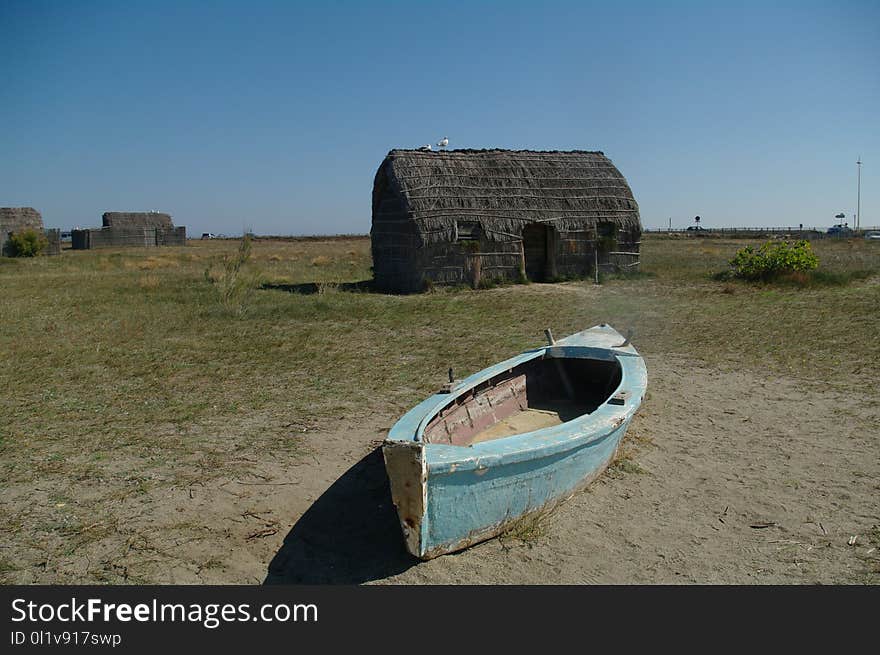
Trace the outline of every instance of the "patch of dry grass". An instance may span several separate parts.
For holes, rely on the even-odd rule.
[[[612,474],[616,473],[623,474],[645,474],[648,472],[634,459],[635,453],[634,449],[624,453],[616,458],[612,463],[609,469]]]
[[[138,287],[142,289],[151,291],[157,289],[160,283],[160,278],[155,275],[142,275],[138,280]]]
[[[503,548],[512,543],[531,547],[548,536],[550,532],[552,511],[542,511],[530,514],[519,519],[509,526],[498,538]]]

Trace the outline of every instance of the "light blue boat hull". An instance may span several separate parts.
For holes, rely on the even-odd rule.
[[[417,557],[427,559],[463,548],[499,534],[524,516],[551,508],[594,480],[612,461],[629,424],[642,399],[648,378],[642,357],[612,328],[603,325],[570,336],[553,345],[528,351],[475,374],[457,384],[450,392],[434,394],[404,415],[391,429],[383,448],[394,503],[397,508],[408,551]],[[614,393],[619,404],[604,403],[592,412],[556,426],[466,446],[424,442],[424,429],[432,418],[456,396],[518,365],[539,358],[571,358],[617,360],[621,368],[621,381]]]

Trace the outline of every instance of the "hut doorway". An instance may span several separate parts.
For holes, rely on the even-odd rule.
[[[554,251],[554,237],[552,227],[540,224],[529,224],[522,229],[522,241],[525,275],[531,282],[543,282],[553,275]]]

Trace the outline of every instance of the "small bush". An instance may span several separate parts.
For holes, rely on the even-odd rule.
[[[733,276],[743,279],[767,281],[772,280],[784,275],[793,275],[804,276],[818,267],[819,261],[808,241],[801,240],[793,243],[786,241],[768,241],[757,249],[749,246],[738,251],[733,259],[729,262],[733,269]]]
[[[48,245],[48,240],[42,232],[32,228],[13,233],[9,238],[8,248],[11,255],[17,257],[33,257],[41,253]]]
[[[245,266],[250,259],[252,247],[252,238],[251,234],[245,234],[241,241],[235,255],[225,255],[219,264],[220,271],[215,273],[215,265],[210,265],[205,271],[205,279],[212,284],[217,291],[221,304],[228,309],[240,315],[244,314],[247,308],[247,304],[261,284],[260,277],[245,270]]]

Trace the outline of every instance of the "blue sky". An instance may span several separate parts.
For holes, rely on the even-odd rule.
[[[389,149],[418,146],[449,136],[451,148],[601,149],[617,164],[632,186],[646,226],[685,226],[699,213],[704,225],[830,225],[839,210],[851,217],[856,207],[856,158],[862,155],[862,224],[880,226],[880,2],[788,2],[371,2],[52,2],[0,0],[0,206],[34,206],[50,227],[99,226],[102,211],[162,209],[195,235],[202,232],[281,234],[367,233],[373,175]]]

